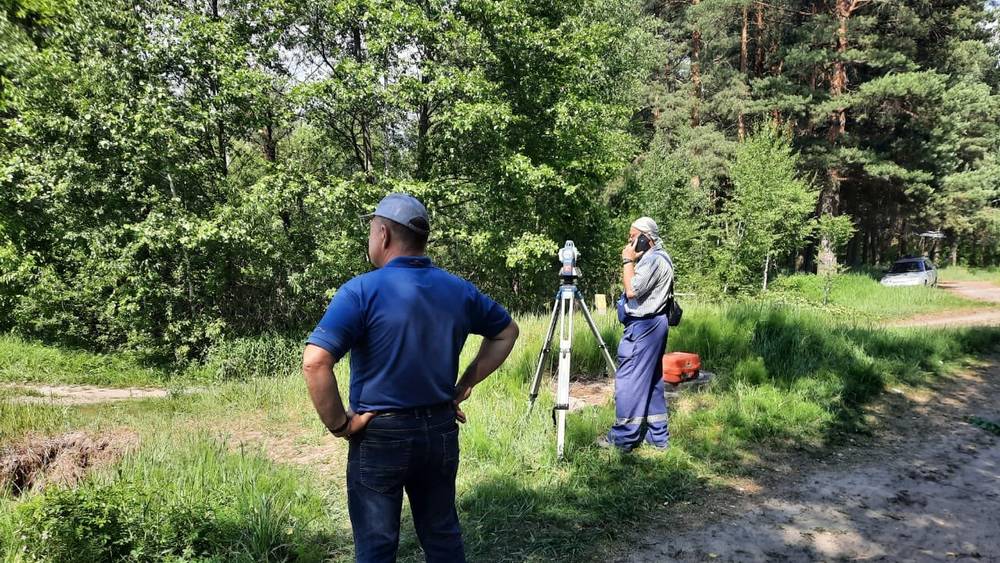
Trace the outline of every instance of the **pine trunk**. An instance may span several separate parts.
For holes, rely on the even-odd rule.
[[[740,51],[740,70],[743,81],[748,81],[749,78],[747,74],[748,52],[749,5],[745,5],[742,10],[742,21]],[[744,140],[746,136],[745,116],[741,104],[741,108],[738,115],[738,137],[740,141]]]
[[[830,84],[830,98],[835,101],[842,97],[846,90],[847,84],[846,53],[848,49],[848,21],[859,0],[836,0],[835,13],[838,23],[836,35],[836,52]],[[820,210],[823,215],[836,216],[839,208],[841,174],[838,166],[834,162],[828,169],[828,183],[821,195]],[[836,253],[831,240],[825,233],[821,238],[818,261],[818,269],[821,273],[835,271],[837,267]],[[830,117],[830,125],[828,136],[831,148],[835,148],[846,131],[846,107],[842,106],[835,109]]]
[[[700,60],[701,48],[701,33],[696,24],[692,30],[691,43],[691,63],[692,97],[691,120],[691,128],[697,128],[700,124],[700,109],[702,88],[701,79],[701,64]],[[701,185],[700,175],[693,175],[690,181],[692,188],[699,189]],[[692,5],[697,6],[701,0],[692,0]]]

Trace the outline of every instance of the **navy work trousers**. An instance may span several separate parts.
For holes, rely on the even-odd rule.
[[[639,446],[644,439],[655,447],[667,448],[669,438],[666,403],[664,396],[664,383],[662,379],[662,357],[665,351],[669,325],[666,314],[648,318],[626,317],[624,333],[617,350],[618,366],[615,383],[615,402],[616,420],[607,437],[609,442],[622,449],[629,450]]]

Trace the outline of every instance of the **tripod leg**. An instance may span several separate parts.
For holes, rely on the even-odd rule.
[[[574,311],[574,289],[564,288],[561,293],[560,306],[561,315],[560,324],[560,354],[559,358],[556,403],[554,407],[556,415],[557,435],[557,458],[562,460],[564,450],[566,427],[566,418],[569,407],[569,392],[571,368],[571,359]]]
[[[617,368],[613,359],[600,333],[598,328],[591,315],[581,295],[578,290],[575,297],[579,302],[585,318],[597,341],[608,367],[611,377],[615,376]]]
[[[537,366],[532,381],[529,394],[529,401],[528,414],[530,415],[534,404],[539,392],[540,383],[545,363],[551,350],[551,342],[554,334],[556,323],[560,308],[560,300],[558,296],[556,297],[545,339],[539,355]]]

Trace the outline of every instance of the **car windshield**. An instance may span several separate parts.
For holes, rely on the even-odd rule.
[[[900,262],[893,264],[889,272],[891,274],[898,274],[918,272],[924,271],[920,262],[913,261],[915,262]]]

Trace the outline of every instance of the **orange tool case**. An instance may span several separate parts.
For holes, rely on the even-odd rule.
[[[701,366],[700,356],[698,354],[683,352],[673,352],[665,354],[662,358],[662,377],[665,382],[673,384],[677,384],[698,379]]]

